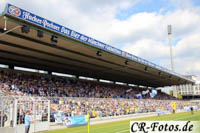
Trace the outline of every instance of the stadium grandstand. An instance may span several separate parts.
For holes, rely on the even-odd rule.
[[[194,81],[174,72],[143,59],[99,41],[48,20],[10,4],[8,4],[0,17],[0,63],[9,68],[0,68],[0,131],[10,132],[24,132],[25,112],[30,111],[35,121],[34,126],[30,129],[32,133],[50,129],[50,122],[55,123],[62,123],[61,116],[69,117],[89,115],[91,119],[97,119],[118,116],[128,116],[132,114],[154,112],[158,110],[162,110],[174,112],[177,110],[183,110],[190,106],[199,107],[199,104],[186,101],[179,100],[172,96],[155,89],[161,87],[188,84],[194,84]],[[27,72],[28,68],[30,70],[38,70],[35,72]],[[18,71],[17,68],[23,68]]]

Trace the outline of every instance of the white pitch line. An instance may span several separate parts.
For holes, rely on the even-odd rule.
[[[107,128],[119,126],[124,125],[128,125],[126,124],[114,124],[116,125],[109,126],[105,125],[107,126],[103,126],[94,128],[92,128],[96,130],[97,129]],[[82,132],[82,129],[77,130],[79,131],[69,132],[72,133],[77,133]]]
[[[176,120],[181,120],[186,118],[190,118],[195,116],[199,116],[199,114],[194,114],[192,115],[191,113],[191,116],[184,117],[176,119],[171,120],[173,121]]]
[[[122,133],[130,130],[123,130],[115,133]]]
[[[94,128],[92,128],[96,130],[97,129],[107,128],[114,127],[122,125],[127,125],[125,124],[115,124],[117,125],[107,126],[108,125]],[[200,114],[195,114],[194,115],[187,117],[183,117],[178,119],[174,119],[170,121],[185,119],[186,118],[192,117],[197,115],[197,116]],[[82,129],[77,130],[79,131],[69,132],[72,133],[77,133],[82,132]],[[122,133],[130,130],[121,130],[123,131],[115,132],[116,133]]]

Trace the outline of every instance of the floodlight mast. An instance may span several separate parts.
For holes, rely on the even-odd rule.
[[[174,71],[174,68],[173,55],[172,45],[171,40],[172,30],[172,26],[170,25],[169,24],[167,28],[168,30],[168,41],[170,48],[170,55],[171,67],[171,71],[175,72]],[[174,91],[173,95],[176,97],[178,97],[177,87],[175,86],[173,86],[173,93]]]
[[[170,25],[168,25],[167,29],[168,27],[168,41],[170,48],[170,57],[171,65],[171,69],[174,73],[174,66],[173,57],[173,53],[171,41],[172,30],[172,26]]]

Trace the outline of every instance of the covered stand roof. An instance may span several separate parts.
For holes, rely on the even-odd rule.
[[[65,27],[52,22],[12,5],[8,4],[0,19],[0,63],[11,65],[45,70],[55,72],[65,73],[74,75],[90,77],[100,79],[104,79],[108,80],[152,87],[159,87],[192,83],[195,81],[186,78],[176,73],[170,71],[164,68],[154,64],[148,61],[113,47]],[[31,30],[26,33],[22,32],[22,26],[27,30]],[[38,37],[38,30],[43,33],[43,37]],[[5,24],[7,31],[4,30]]]

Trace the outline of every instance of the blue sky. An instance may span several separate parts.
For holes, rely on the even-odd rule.
[[[116,18],[122,20],[129,18],[131,15],[144,12],[150,12],[148,13],[154,12],[160,14],[165,14],[169,12],[169,11],[173,11],[176,10],[177,6],[173,4],[173,1],[171,0],[143,0],[136,3],[136,4],[126,9],[121,9],[117,11]],[[191,0],[191,4],[194,6],[198,6],[200,5],[200,1],[198,0]]]
[[[200,6],[200,1],[198,0],[191,0],[195,6]]]
[[[162,14],[166,13],[171,10],[174,10],[175,8],[171,3],[170,5],[169,0],[144,0],[146,1],[141,1],[139,2],[127,9],[123,9],[119,10],[116,16],[116,18],[121,19],[121,20],[129,18],[131,15],[144,12],[149,12],[164,13]]]

